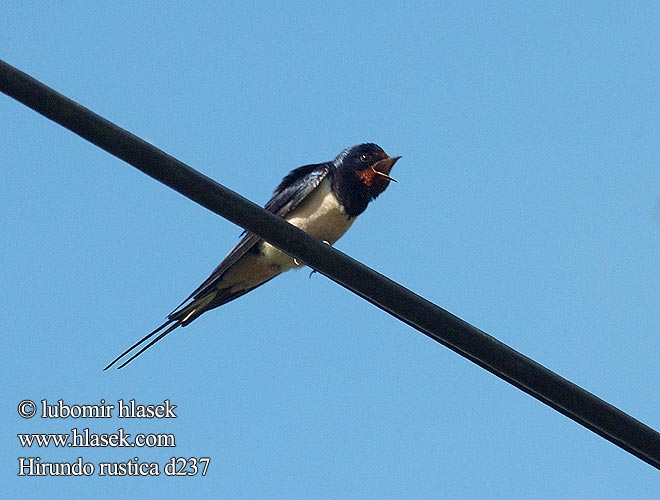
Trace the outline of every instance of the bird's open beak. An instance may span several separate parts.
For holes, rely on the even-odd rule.
[[[395,157],[388,157],[377,162],[371,167],[374,172],[378,175],[383,177],[389,180],[389,181],[398,182],[397,180],[389,176],[391,169],[396,162],[401,156]]]

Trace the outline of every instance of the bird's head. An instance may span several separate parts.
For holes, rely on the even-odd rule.
[[[388,186],[391,181],[397,182],[389,175],[393,166],[400,157],[391,157],[378,145],[371,143],[367,143],[350,147],[341,152],[333,161],[334,165],[342,176],[354,178],[358,183],[363,185],[367,189],[371,199],[375,198],[383,192]]]

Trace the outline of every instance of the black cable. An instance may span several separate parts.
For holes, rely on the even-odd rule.
[[[660,434],[627,414],[502,343],[473,326],[335,249],[321,242],[130,133],[122,129],[0,60],[0,90],[10,96],[203,206],[252,232],[438,342],[446,346],[656,468],[660,469]]]

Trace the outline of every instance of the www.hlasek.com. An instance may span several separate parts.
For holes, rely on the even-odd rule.
[[[89,428],[85,428],[80,431],[76,428],[72,428],[70,433],[64,434],[53,433],[49,434],[17,434],[20,443],[23,448],[35,446],[42,448],[50,446],[59,447],[146,447],[150,448],[157,447],[176,447],[174,434],[168,433],[162,433],[136,434],[132,440],[130,433],[126,433],[123,428],[119,428],[116,433],[92,433]]]
[[[18,476],[90,476],[94,474],[101,476],[158,476],[163,472],[168,476],[187,476],[206,475],[211,459],[207,457],[171,457],[163,463],[142,461],[136,456],[124,462],[102,462],[96,463],[85,461],[82,456],[71,462],[50,462],[37,457],[18,457]],[[115,417],[130,419],[157,419],[178,418],[174,410],[178,407],[166,399],[162,404],[141,404],[133,400],[128,401],[118,400],[116,405],[107,403],[102,398],[99,404],[69,405],[61,399],[50,405],[47,400],[41,400],[40,405],[30,400],[22,400],[18,406],[18,414],[26,419],[36,416],[49,419],[103,419]],[[91,431],[89,427],[82,428],[72,428],[70,433],[18,433],[17,437],[22,448],[92,448],[165,448],[176,447],[176,439],[173,433],[140,433],[133,435],[125,431],[123,427],[112,433],[99,433]]]

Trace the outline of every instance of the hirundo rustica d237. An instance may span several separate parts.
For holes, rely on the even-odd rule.
[[[346,232],[355,220],[366,208],[369,202],[379,196],[394,179],[389,174],[398,157],[390,157],[376,144],[368,143],[346,148],[332,161],[299,167],[288,174],[275,190],[273,195],[264,208],[320,240],[333,244]],[[178,327],[188,325],[203,313],[227,303],[245,294],[284,272],[302,266],[299,262],[251,233],[245,233],[241,240],[205,281],[170,314],[164,323],[130,347],[106,366],[105,371],[121,360],[125,359],[117,368],[123,367]]]

